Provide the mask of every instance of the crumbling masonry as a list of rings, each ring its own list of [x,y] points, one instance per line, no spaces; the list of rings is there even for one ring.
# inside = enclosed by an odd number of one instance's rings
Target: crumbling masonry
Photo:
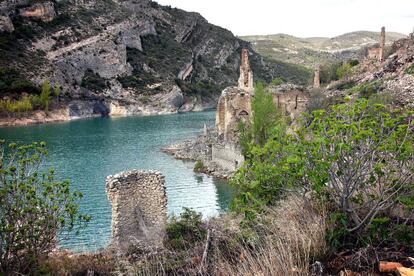
[[[133,170],[112,176],[108,176],[106,182],[106,189],[109,200],[112,205],[112,235],[111,244],[119,249],[125,249],[132,245],[157,246],[161,246],[163,233],[167,218],[167,201],[164,176],[160,173],[156,171],[147,171]]]
[[[253,73],[250,67],[249,60],[249,54],[247,49],[242,49],[241,57],[240,74],[239,80],[238,83],[238,88],[242,89],[249,92],[253,92],[254,90],[253,75]]]
[[[381,33],[380,38],[379,47],[372,47],[368,49],[368,53],[367,55],[369,59],[376,59],[381,62],[384,60],[385,56],[385,50],[386,38],[385,27],[382,27],[381,29]]]
[[[314,77],[314,83],[313,87],[316,88],[320,88],[320,66],[318,66],[315,68]]]

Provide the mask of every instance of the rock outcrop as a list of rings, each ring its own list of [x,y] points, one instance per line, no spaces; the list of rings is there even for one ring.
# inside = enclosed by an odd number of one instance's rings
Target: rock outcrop
[[[56,13],[54,7],[54,3],[50,2],[44,2],[40,3],[36,3],[29,7],[20,9],[19,14],[23,17],[24,17],[43,20],[41,21],[45,22],[49,22],[53,20],[56,16]]]
[[[14,26],[9,16],[7,15],[0,15],[0,34],[3,33],[10,33],[14,31]]]
[[[147,171],[133,170],[112,176],[108,176],[106,186],[107,195],[112,205],[112,237],[111,244],[120,249],[127,249],[131,246],[161,246],[164,228],[167,220],[167,201],[164,178],[159,172],[153,171]]]
[[[16,68],[25,78],[39,84],[47,79],[61,87],[61,101],[70,105],[72,101],[101,102],[109,109],[108,115],[155,114],[198,110],[215,106],[223,88],[237,81],[237,69],[239,65],[243,71],[241,82],[251,88],[253,84],[251,72],[255,70],[260,78],[269,81],[280,75],[289,78],[292,74],[284,72],[285,65],[264,59],[253,51],[250,44],[237,38],[229,31],[208,23],[201,15],[159,5],[149,0],[101,1],[42,1],[13,0],[0,3],[0,32],[11,32],[17,26],[12,34],[3,35],[0,50],[0,67]],[[246,61],[240,62],[240,56],[242,48],[247,49],[243,56],[250,59],[250,65],[246,66]],[[91,114],[87,111],[79,113]]]

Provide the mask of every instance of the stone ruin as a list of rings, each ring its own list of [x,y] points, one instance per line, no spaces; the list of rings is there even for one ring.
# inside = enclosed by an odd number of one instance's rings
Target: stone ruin
[[[126,249],[131,246],[161,246],[164,229],[167,219],[167,201],[164,176],[159,172],[155,171],[150,171],[132,170],[112,176],[108,176],[106,182],[106,191],[112,206],[112,232],[111,245],[118,249]]]
[[[385,48],[386,38],[385,27],[382,27],[381,30],[380,40],[379,47],[372,47],[368,49],[368,58],[371,59],[375,60],[376,59],[381,62],[384,61],[385,55]]]
[[[253,92],[254,90],[253,73],[250,67],[249,60],[249,53],[247,49],[242,49],[241,57],[240,74],[240,75],[238,83],[238,88],[242,89],[246,91]]]
[[[318,66],[315,68],[314,75],[314,82],[313,87],[316,88],[320,88],[321,84],[320,79],[320,66]]]
[[[237,139],[235,131],[239,121],[243,121],[248,124],[251,120],[251,101],[254,93],[253,74],[249,64],[248,53],[247,49],[242,49],[241,55],[240,78],[239,77],[238,87],[228,87],[224,89],[218,102],[216,117],[216,126],[219,136],[221,136],[227,141],[234,141]]]
[[[291,84],[283,84],[278,86],[269,88],[269,92],[272,93],[274,105],[287,116],[291,118],[292,122],[299,117],[302,113],[306,111],[309,98],[309,94],[304,91],[301,87]]]

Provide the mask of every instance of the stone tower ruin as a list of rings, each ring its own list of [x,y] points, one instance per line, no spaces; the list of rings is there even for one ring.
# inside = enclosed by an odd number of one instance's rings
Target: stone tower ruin
[[[119,249],[125,249],[131,246],[137,245],[152,246],[161,246],[162,242],[162,237],[167,218],[167,201],[164,176],[160,173],[156,171],[147,171],[133,170],[112,176],[108,176],[106,182],[106,191],[112,206],[112,233],[111,244]]]
[[[381,30],[380,44],[379,53],[379,61],[383,61],[385,56],[385,44],[386,40],[385,27],[382,27]]]
[[[241,89],[248,91],[253,91],[254,89],[253,77],[253,73],[250,67],[249,60],[249,54],[247,49],[242,49],[241,58],[240,73],[240,77],[238,83],[238,87]]]
[[[238,87],[228,87],[224,89],[219,100],[216,115],[216,127],[219,135],[223,136],[224,139],[229,141],[235,139],[235,132],[239,121],[243,121],[250,124],[251,116],[251,98],[254,92],[253,75],[249,62],[249,55],[247,49],[243,49],[241,55],[240,76],[239,78]]]
[[[315,68],[314,77],[314,83],[313,87],[316,88],[320,88],[320,66],[318,66]]]

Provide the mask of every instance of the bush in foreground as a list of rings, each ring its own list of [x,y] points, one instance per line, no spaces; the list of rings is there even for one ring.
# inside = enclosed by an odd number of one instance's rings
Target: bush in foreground
[[[1,208],[0,215],[0,274],[27,273],[34,273],[38,267],[39,259],[46,257],[49,252],[54,249],[58,240],[58,236],[64,230],[73,230],[89,220],[89,217],[79,214],[78,200],[82,195],[78,192],[70,192],[69,181],[60,182],[55,180],[53,169],[45,173],[39,170],[44,158],[47,154],[44,143],[35,143],[28,145],[10,144],[7,148],[1,141],[0,180],[0,204]]]

